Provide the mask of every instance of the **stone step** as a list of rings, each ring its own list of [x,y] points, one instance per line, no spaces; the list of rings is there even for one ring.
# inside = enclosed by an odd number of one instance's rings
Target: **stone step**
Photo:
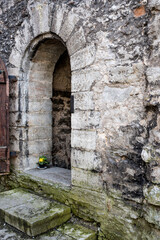
[[[58,231],[77,240],[96,240],[97,238],[97,236],[96,232],[81,225],[72,223],[68,223],[64,224],[57,229],[57,231]]]
[[[7,192],[0,193],[0,215],[4,220],[7,223],[14,227],[30,236],[35,236],[45,232],[62,224],[69,220],[71,216],[71,212],[70,208],[64,205],[48,200],[44,198],[28,192],[22,189],[15,189]]]
[[[67,225],[63,225],[63,227],[56,230],[52,230],[39,236],[35,237],[34,238],[36,240],[86,240],[90,239],[93,240],[97,239],[96,237],[96,233],[93,231],[76,224],[65,224]],[[8,225],[1,222],[0,223],[0,240],[5,240],[9,239],[14,240],[32,240],[33,238],[26,235],[23,233]]]
[[[59,227],[55,230],[47,234],[41,236],[39,240],[95,240],[97,239],[97,235],[95,231],[92,230],[78,224],[70,223],[66,223]]]

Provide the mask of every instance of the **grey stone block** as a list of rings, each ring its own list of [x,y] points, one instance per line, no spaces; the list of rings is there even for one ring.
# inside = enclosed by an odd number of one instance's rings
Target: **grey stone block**
[[[30,236],[35,236],[45,232],[48,230],[60,225],[70,219],[71,215],[70,212],[70,208],[64,205],[59,204],[30,193],[18,189],[12,191],[6,192],[2,194],[0,199],[1,203],[1,211],[4,215],[5,222],[25,233]]]

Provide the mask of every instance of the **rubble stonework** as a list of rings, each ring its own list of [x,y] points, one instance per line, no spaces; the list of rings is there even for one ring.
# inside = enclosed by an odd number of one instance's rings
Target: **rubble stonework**
[[[73,192],[73,199],[80,198],[79,194],[84,195],[81,205],[88,206],[88,218],[100,222],[103,235],[100,239],[111,239],[115,240],[126,239],[144,239],[153,240],[158,239],[160,224],[158,220],[160,209],[158,198],[160,189],[160,162],[159,141],[160,137],[159,90],[160,81],[159,54],[159,48],[160,0],[139,1],[121,0],[112,1],[106,0],[75,0],[71,1],[33,0],[1,0],[0,9],[0,55],[7,67],[9,74],[17,76],[17,82],[10,82],[10,141],[11,151],[17,151],[17,157],[11,160],[14,169],[22,171],[36,166],[37,157],[39,153],[45,153],[51,156],[52,142],[52,107],[50,99],[52,95],[52,80],[55,64],[67,48],[70,59],[71,71],[71,92],[74,96],[74,112],[71,116],[71,164]],[[86,218],[86,213],[81,212],[78,216]],[[90,201],[96,201],[91,208]],[[78,203],[74,208],[74,214],[78,207]],[[44,101],[40,101],[42,95]],[[95,209],[95,204],[99,206]]]

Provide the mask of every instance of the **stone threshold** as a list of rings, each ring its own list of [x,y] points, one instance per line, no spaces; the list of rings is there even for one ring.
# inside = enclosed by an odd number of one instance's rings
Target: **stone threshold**
[[[34,177],[37,177],[43,180],[48,180],[48,181],[53,183],[63,185],[61,186],[71,187],[71,170],[66,169],[57,167],[49,167],[51,168],[43,169],[38,169],[40,168],[31,169],[23,172]]]

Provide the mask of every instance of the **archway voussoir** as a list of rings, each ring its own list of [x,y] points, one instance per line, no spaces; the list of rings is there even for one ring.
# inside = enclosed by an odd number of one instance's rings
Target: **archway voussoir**
[[[9,58],[9,62],[14,66],[18,68],[20,68],[21,60],[21,54],[15,47],[12,51],[12,52]]]
[[[66,44],[67,46],[68,51],[71,57],[71,55],[72,55],[79,50],[85,47],[86,43],[86,40],[83,28],[81,27],[77,30],[79,31],[75,31],[71,37],[70,36]]]
[[[92,44],[78,51],[74,54],[71,57],[71,69],[72,71],[84,68],[92,64],[93,64],[94,61],[96,56],[96,49],[94,44]]]
[[[57,8],[59,9],[56,9],[53,15],[51,26],[50,28],[51,32],[56,33],[58,35],[63,21],[65,9],[61,8]]]
[[[50,20],[49,15],[49,5],[46,3],[35,2],[35,3],[30,6],[29,7],[30,19],[31,17],[30,22],[31,26],[32,26],[34,37],[43,33],[51,31],[50,30],[50,28],[49,24]]]
[[[62,26],[59,32],[59,35],[63,40],[65,42],[67,41],[75,26],[79,20],[79,16],[78,15],[73,13],[74,12],[69,12],[67,17],[65,18]]]

